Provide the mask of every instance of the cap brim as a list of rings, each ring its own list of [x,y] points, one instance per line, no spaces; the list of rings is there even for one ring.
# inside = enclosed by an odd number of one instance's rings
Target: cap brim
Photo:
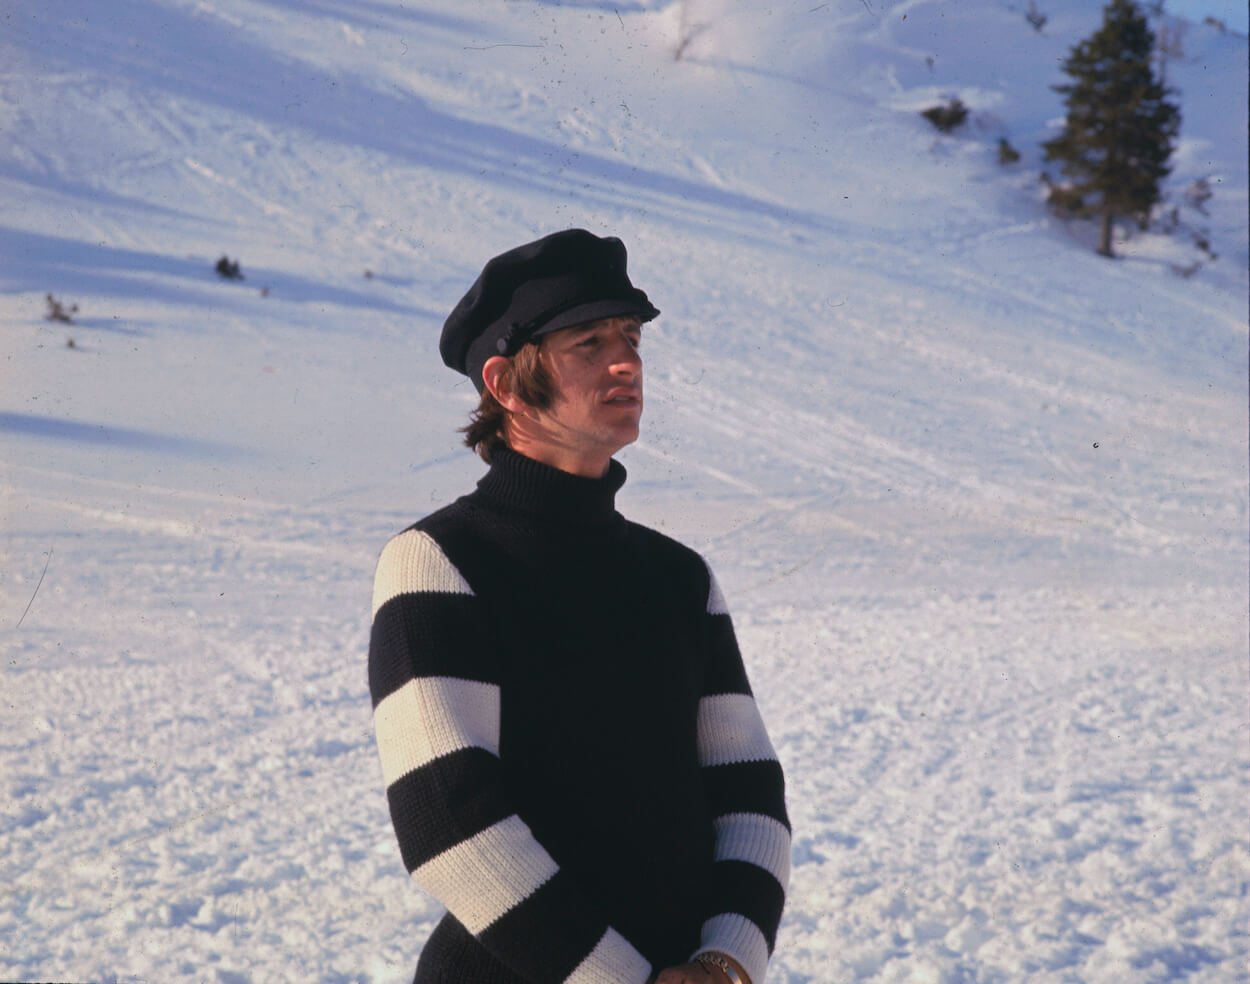
[[[530,337],[535,338],[552,332],[585,324],[607,318],[617,317],[634,316],[645,322],[653,319],[661,313],[646,301],[641,302],[636,299],[610,299],[591,302],[573,307],[557,315],[534,332]]]

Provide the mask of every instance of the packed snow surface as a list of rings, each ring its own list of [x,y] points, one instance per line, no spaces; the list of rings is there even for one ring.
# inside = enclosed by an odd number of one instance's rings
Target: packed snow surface
[[[491,254],[573,225],[625,238],[633,276],[665,313],[646,330],[648,404],[643,440],[626,450],[621,510],[702,550],[718,572],[788,782],[795,841],[791,891],[770,982],[1244,981],[1250,949],[1250,710],[1247,675],[1247,45],[1245,36],[1188,23],[1167,69],[1185,117],[1166,193],[1177,230],[1119,228],[1116,262],[1093,254],[1094,229],[1056,220],[1042,204],[1040,145],[1060,119],[1061,59],[1100,19],[1088,0],[1040,0],[1048,22],[1035,32],[1022,2],[995,0],[686,1],[22,0],[4,5],[0,45],[0,646],[0,979],[404,981],[441,910],[406,879],[389,825],[364,680],[372,565],[386,537],[472,487],[482,467],[457,441],[474,393],[437,358],[440,322]],[[965,129],[940,136],[917,112],[955,95],[973,111]],[[238,261],[245,280],[222,281],[212,269],[222,254]],[[1023,155],[1015,165],[997,163],[1000,136]],[[73,323],[44,320],[51,293]]]

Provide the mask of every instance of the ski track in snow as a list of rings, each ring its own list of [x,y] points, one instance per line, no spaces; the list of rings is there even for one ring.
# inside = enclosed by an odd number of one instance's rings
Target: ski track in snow
[[[408,883],[392,836],[375,752],[364,665],[373,561],[388,535],[470,488],[481,468],[455,441],[474,394],[438,366],[437,328],[487,255],[564,224],[616,232],[631,246],[631,272],[665,312],[647,331],[648,410],[620,508],[700,549],[716,568],[787,780],[795,838],[791,889],[770,982],[1238,982],[1250,959],[1250,662],[1247,643],[1247,176],[1245,116],[1246,38],[1191,24],[1175,71],[1186,121],[1171,196],[1206,174],[1218,177],[1205,227],[1220,258],[1184,279],[1169,272],[1197,256],[1181,239],[1133,234],[1114,265],[1091,256],[1086,229],[1056,222],[1038,204],[1039,145],[1060,104],[1039,82],[1097,18],[1090,4],[1050,0],[1047,31],[1036,35],[1016,7],[979,0],[737,6],[723,0],[408,4],[249,0],[52,0],[16,7],[0,45],[0,599],[0,979],[405,981],[442,909]],[[975,109],[968,132],[937,138],[914,110],[957,92]],[[73,326],[40,321],[47,291],[81,308]],[[242,260],[244,282],[219,283],[211,266],[223,252]],[[1014,173],[992,163],[1001,132],[1025,154]],[[702,30],[674,60],[682,6]]]

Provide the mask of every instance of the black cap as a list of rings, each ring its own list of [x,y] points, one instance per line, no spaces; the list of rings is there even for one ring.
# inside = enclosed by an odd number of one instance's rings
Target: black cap
[[[446,365],[468,376],[480,393],[483,388],[481,369],[489,358],[496,355],[512,356],[526,343],[543,334],[608,317],[636,316],[646,323],[660,313],[628,279],[626,248],[619,238],[603,238],[581,229],[568,229],[518,247],[492,258],[444,323],[439,349]]]

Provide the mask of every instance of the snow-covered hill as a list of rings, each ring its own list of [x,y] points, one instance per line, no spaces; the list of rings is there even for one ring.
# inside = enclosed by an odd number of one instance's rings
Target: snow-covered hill
[[[1247,428],[1247,38],[1191,23],[1169,68],[1185,117],[1168,196],[1219,257],[1211,262],[1186,236],[1124,230],[1115,263],[1094,256],[1092,230],[1056,221],[1042,207],[1040,143],[1061,115],[1059,61],[1099,20],[1097,3],[1046,0],[1042,33],[1008,0],[842,0],[745,4],[728,1],[28,0],[4,7],[0,47],[0,727],[0,978],[100,980],[405,980],[440,910],[406,881],[388,823],[363,677],[372,563],[386,536],[471,487],[481,467],[456,441],[474,393],[437,360],[440,322],[490,254],[554,229],[578,225],[626,239],[634,276],[665,313],[647,331],[648,406],[643,441],[625,451],[624,512],[687,540],[715,564],[788,779],[796,848],[793,886],[770,982],[1239,981],[1250,955]],[[955,95],[974,111],[968,128],[942,137],[916,111]],[[76,310],[72,324],[44,321],[47,293]],[[227,283],[212,272],[222,254],[238,260],[246,279]],[[1204,177],[1214,193],[1202,215],[1184,197]],[[1000,136],[1023,154],[1016,166],[996,162]]]

